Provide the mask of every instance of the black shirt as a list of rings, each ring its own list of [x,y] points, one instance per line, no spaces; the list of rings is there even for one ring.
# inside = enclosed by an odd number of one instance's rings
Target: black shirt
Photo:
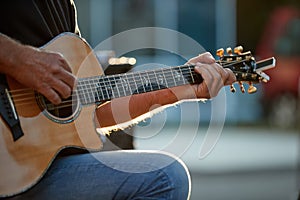
[[[59,34],[63,32],[71,32],[79,34],[76,17],[76,11],[75,6],[73,0],[0,0],[0,32],[9,36],[23,43],[38,47],[43,45],[49,41],[54,37]]]

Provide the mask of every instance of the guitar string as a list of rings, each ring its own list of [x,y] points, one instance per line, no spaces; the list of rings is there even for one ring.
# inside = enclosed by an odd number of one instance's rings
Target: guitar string
[[[64,101],[60,104],[59,105],[55,105],[51,104],[51,103],[43,105],[48,109],[47,110],[49,111],[57,109],[66,108],[64,107],[69,107],[77,104],[76,102],[74,105],[74,101],[72,100],[66,100]],[[30,99],[26,99],[31,101],[26,102],[23,100],[25,100],[24,98],[21,102],[19,101],[20,102],[15,102],[16,104],[20,106],[22,105],[22,106],[30,104],[32,104],[32,101],[35,100],[37,99],[35,98],[41,98],[39,97],[31,97]],[[92,103],[96,103],[95,102],[94,100],[92,101],[90,102]],[[86,104],[90,104],[91,103],[86,103]],[[105,100],[104,98],[103,100]]]
[[[94,102],[94,97],[96,96],[93,96],[95,92],[96,91],[91,90],[92,94],[90,95],[93,97],[93,101],[91,102]],[[30,98],[30,100],[34,100],[36,98],[34,96]],[[18,101],[23,101],[27,99],[22,99]],[[192,75],[195,75],[195,73],[192,73]],[[64,103],[68,102],[66,101],[62,102]],[[183,75],[187,75],[183,73],[182,75],[185,76]],[[34,91],[31,91],[31,95],[33,92]],[[187,72],[188,74],[192,72]],[[109,96],[109,94],[106,95]],[[172,79],[174,78],[173,76]]]
[[[15,103],[23,102],[27,100],[33,100],[37,97],[33,95],[33,96],[26,98],[20,98],[20,96],[25,95],[31,95],[35,93],[33,90],[29,89],[20,89],[11,91],[9,92],[12,94],[13,98],[17,98],[16,99]],[[179,67],[185,67],[187,68],[183,70],[191,70],[192,65],[182,65],[184,66],[179,66],[171,68],[169,69],[176,69],[174,68],[182,69]],[[181,74],[184,78],[185,75],[191,75],[193,76],[197,74],[193,71],[189,71]],[[107,80],[107,81],[103,83],[107,83],[107,82],[111,83],[110,80],[113,77],[104,77],[103,79],[101,76],[97,78],[97,81],[99,81],[99,78],[104,80],[106,78]],[[93,98],[95,91],[92,89],[95,89],[95,87],[90,87],[90,89],[93,94],[91,94]],[[223,65],[223,67],[226,67],[233,64],[233,62],[230,63],[226,65]],[[139,72],[147,75],[147,71],[142,71],[144,72]],[[244,59],[243,61],[238,61],[234,63],[244,62]],[[114,75],[117,76],[119,78],[123,77],[119,75]],[[157,77],[155,77],[153,78],[157,81]],[[90,83],[86,85],[95,85]],[[69,101],[64,101],[61,103],[65,103]],[[172,76],[171,77],[174,81],[174,76]],[[157,72],[152,70],[153,71],[148,71],[149,72]],[[19,93],[21,92],[21,94],[16,94],[16,93],[20,92]],[[169,77],[165,79],[168,81]],[[24,91],[29,91],[26,93],[24,93]],[[164,69],[166,68],[162,68],[162,72]],[[136,81],[140,81],[138,80],[133,80]],[[139,82],[143,83],[142,81]],[[170,75],[168,74],[167,74],[165,75]],[[151,78],[150,81],[151,83]],[[224,63],[226,63],[225,61]],[[131,75],[133,75],[132,73]],[[155,76],[155,74],[153,75]],[[15,94],[13,94],[14,92]],[[109,95],[108,93],[107,95]],[[138,88],[137,89],[138,91]]]
[[[129,73],[122,75],[113,75],[108,77],[104,77],[90,78],[86,79],[86,81],[90,81],[86,84],[84,86],[91,90],[92,93],[95,93],[94,89],[98,88],[94,82],[103,84],[101,86],[105,88],[107,88],[107,84],[108,82],[108,87],[111,86],[111,88],[116,86],[118,81],[117,80],[124,78],[128,79],[128,76],[132,76],[133,80],[132,84],[129,84],[129,86],[133,85],[134,86],[137,82],[142,84],[140,85],[143,86],[144,84],[142,75],[147,75],[149,78],[151,83],[153,79],[157,81],[153,81],[155,82],[159,82],[161,78],[160,76],[159,79],[155,73],[156,72],[152,70],[150,71],[144,71],[136,73]],[[164,72],[178,68],[181,72],[184,70],[189,70],[189,71],[185,73],[181,73],[181,74],[184,78],[186,75],[191,75],[191,77],[195,76],[196,74],[193,70],[192,72],[190,68],[194,66],[187,65],[183,66],[179,66],[171,68],[163,68],[162,71],[166,81],[162,82],[164,84],[171,80],[171,81],[175,79],[175,77],[170,73],[164,74]],[[136,78],[138,74],[141,78],[134,79]],[[239,61],[235,63],[242,62],[244,61]],[[153,71],[153,74],[148,73]],[[186,67],[184,68],[182,70],[182,67]],[[148,76],[152,76],[151,78]],[[115,88],[118,89],[118,88],[119,87]],[[229,65],[225,66],[226,67]]]
[[[10,94],[14,95],[14,93],[18,93],[21,92],[23,93],[27,91],[31,93],[32,91],[33,93],[33,90],[29,88],[24,88],[26,89],[21,89],[9,90]],[[104,76],[105,77],[99,76],[96,78],[94,80],[99,79],[106,79],[104,78],[108,79],[112,77],[121,77],[123,74],[120,75],[116,75]],[[244,60],[240,61],[238,61],[234,63],[232,62],[226,65],[221,65],[225,68],[232,65],[242,62],[246,61]],[[155,70],[147,70],[149,71],[145,70],[147,71],[142,71],[139,73],[144,73],[155,72]],[[190,65],[181,65],[183,66],[179,66],[173,67],[173,69],[183,67],[187,67]],[[129,76],[127,75],[133,75],[137,73],[139,72],[137,72],[135,73],[127,73],[123,75]],[[172,67],[168,68],[162,68],[162,70],[167,69],[172,69]],[[92,80],[94,79],[90,78],[90,80]],[[104,83],[106,83],[105,81]]]
[[[20,90],[11,91],[12,96],[15,98],[16,98],[22,95],[28,95],[28,93],[24,93],[23,91],[29,91],[29,93],[31,96],[34,91],[29,89],[25,89],[25,90],[20,89]],[[98,82],[102,79],[106,79],[108,80],[103,82],[100,82],[106,86],[105,83],[111,83],[111,79],[117,77],[118,79],[124,77],[119,75],[118,76],[110,77],[106,77],[102,78],[101,76],[97,78],[97,82]],[[196,74],[192,71],[193,72],[187,72],[187,74],[182,74],[183,77],[188,74],[191,73],[191,75],[195,75]],[[93,93],[94,91],[92,90],[96,88],[95,87],[91,87],[88,89],[91,89]],[[17,95],[12,93],[21,92],[23,93]],[[147,74],[147,72],[141,72],[138,74]],[[142,83],[144,82],[135,79],[134,81],[138,81]],[[91,85],[90,82],[88,82],[90,83],[85,85],[86,86]],[[170,78],[174,80],[174,76],[170,76],[172,77]],[[126,75],[128,79],[129,74],[126,74]],[[158,81],[156,76],[155,78],[154,76],[154,80],[155,79]],[[96,81],[92,79],[88,81],[94,81]],[[169,77],[165,79],[168,81]],[[168,77],[170,73],[168,73],[167,75]],[[151,78],[149,77],[150,81],[151,83]],[[189,69],[183,69],[186,70],[191,70]],[[164,71],[164,69],[161,70]],[[155,74],[153,75],[155,76]],[[114,81],[116,81],[115,79]],[[93,83],[92,85],[94,85]],[[149,73],[148,75],[149,76]]]

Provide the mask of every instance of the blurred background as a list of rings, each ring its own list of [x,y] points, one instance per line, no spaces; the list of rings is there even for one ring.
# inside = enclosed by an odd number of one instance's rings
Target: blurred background
[[[153,63],[165,66],[183,64],[189,58],[195,55],[195,51],[176,37],[164,39],[171,41],[172,47],[186,55],[178,55],[174,52],[148,48],[143,48],[120,55],[118,53],[117,45],[112,44],[109,49],[97,49],[98,45],[112,36],[135,28],[150,27],[167,28],[186,35],[201,45],[205,51],[210,51],[214,56],[217,49],[242,45],[246,51],[251,51],[257,60],[263,59],[274,56],[278,62],[276,68],[265,72],[272,78],[270,82],[256,85],[258,91],[254,94],[244,94],[238,91],[232,95],[227,87],[221,92],[218,102],[223,101],[222,108],[216,108],[225,111],[225,115],[215,113],[215,106],[214,101],[200,102],[186,102],[170,108],[140,123],[136,126],[117,135],[118,139],[106,140],[114,148],[158,149],[171,152],[181,157],[186,163],[192,174],[192,194],[191,199],[216,200],[254,200],[283,200],[296,199],[300,188],[300,53],[300,0],[280,0],[266,1],[254,0],[248,1],[238,0],[76,0],[78,19],[82,36],[103,56],[124,56],[136,58],[136,63],[131,70],[138,70],[151,68]],[[201,152],[205,145],[202,143],[210,137],[214,139],[208,155],[202,156]],[[119,139],[127,140],[134,145],[117,146]],[[152,37],[153,43],[161,42],[161,36]],[[119,73],[119,69],[115,68],[115,73]],[[128,139],[125,135],[134,135]]]

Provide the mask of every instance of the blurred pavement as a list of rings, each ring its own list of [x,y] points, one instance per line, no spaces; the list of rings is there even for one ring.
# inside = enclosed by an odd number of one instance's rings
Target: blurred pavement
[[[165,125],[161,128],[153,124],[139,125],[135,127],[135,148],[140,149],[163,150],[174,154],[178,156],[187,164],[192,176],[192,200],[294,200],[300,188],[300,172],[299,168],[300,156],[299,150],[300,146],[300,136],[296,130],[282,130],[259,127],[248,127],[226,126],[222,129],[209,127],[206,125],[190,124],[175,125]],[[200,159],[200,151],[202,143],[205,139],[205,135],[215,140],[215,145],[211,152],[204,158]],[[211,135],[215,132],[221,131],[219,137]]]

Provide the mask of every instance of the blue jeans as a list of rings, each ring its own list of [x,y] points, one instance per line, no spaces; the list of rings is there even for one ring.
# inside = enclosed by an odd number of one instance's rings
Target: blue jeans
[[[38,184],[23,194],[13,197],[13,199],[45,199],[57,200],[61,199],[66,200],[72,199],[89,200],[99,199],[100,200],[119,200],[132,199],[130,200],[165,199],[184,200],[188,198],[190,194],[190,177],[186,167],[181,161],[176,158],[165,153],[145,151],[130,150],[128,151],[112,151],[80,154],[63,157],[56,160],[42,179]]]

